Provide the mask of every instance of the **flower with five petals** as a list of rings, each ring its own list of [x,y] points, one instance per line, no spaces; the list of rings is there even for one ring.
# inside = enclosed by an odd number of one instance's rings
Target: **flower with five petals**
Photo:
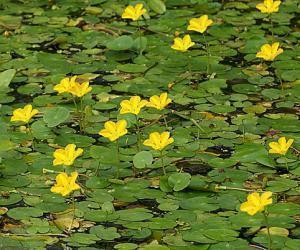
[[[24,107],[25,108],[19,108],[13,111],[13,114],[10,120],[13,122],[19,121],[27,123],[29,122],[31,118],[39,112],[37,109],[33,109],[31,104],[29,104]]]
[[[172,102],[173,101],[169,98],[167,93],[163,93],[159,96],[157,95],[151,96],[147,105],[147,107],[150,107],[155,108],[159,110],[163,110],[168,104]]]
[[[174,39],[174,43],[171,47],[172,49],[177,50],[182,52],[186,52],[188,49],[194,45],[195,45],[195,43],[191,41],[191,39],[189,35],[186,35],[182,38],[177,37]]]
[[[122,15],[122,18],[125,19],[132,19],[133,21],[137,21],[141,16],[147,12],[145,8],[143,8],[143,4],[139,3],[134,6],[129,5],[129,6],[126,7]]]
[[[77,76],[72,76],[74,77],[67,77],[61,80],[59,84],[55,85],[53,89],[59,93],[60,94],[65,92],[69,93],[71,88],[72,88],[72,87],[76,82]]]
[[[77,82],[78,76],[74,76],[72,77],[68,77],[61,80],[59,84],[55,85],[53,89],[59,93],[59,94],[64,93],[70,93],[75,96],[80,97],[81,97],[88,93],[92,90],[92,87],[89,86],[89,82],[87,81],[85,81],[82,83]]]
[[[174,142],[174,139],[171,137],[169,132],[162,132],[161,134],[158,132],[154,132],[149,135],[149,139],[145,140],[143,144],[146,146],[152,147],[154,150],[158,150],[160,151],[164,149],[165,147]]]
[[[190,30],[198,32],[203,33],[207,30],[208,26],[211,26],[213,22],[210,18],[209,20],[207,15],[204,15],[198,18],[193,18],[189,21],[189,25],[187,29]]]
[[[56,177],[56,184],[52,187],[51,188],[51,192],[61,194],[62,196],[66,196],[72,192],[76,190],[80,189],[80,187],[76,182],[77,176],[78,178],[78,173],[76,172],[72,172],[70,176],[67,175],[67,173],[59,173]]]
[[[264,44],[261,48],[261,49],[256,55],[256,57],[261,58],[262,58],[267,61],[273,61],[277,56],[283,52],[283,49],[279,48],[279,44],[280,43],[276,42],[272,44]]]
[[[285,155],[292,144],[293,144],[294,140],[293,139],[289,139],[287,142],[285,137],[280,137],[282,138],[279,138],[278,142],[270,142],[269,144],[270,150],[269,148],[269,153],[276,154]]]
[[[279,10],[279,6],[281,3],[281,1],[265,0],[263,1],[265,2],[257,4],[256,7],[258,9],[263,13],[267,13],[269,14],[274,12],[278,12]]]
[[[137,115],[138,115],[143,107],[147,105],[148,102],[145,100],[140,100],[142,99],[138,96],[134,96],[127,100],[123,100],[120,104],[121,107],[120,114],[124,114],[131,113]]]
[[[70,89],[69,92],[73,95],[79,97],[81,97],[88,93],[92,90],[92,87],[89,86],[89,82],[84,82],[80,84],[81,83],[76,82]]]
[[[256,213],[264,211],[266,205],[272,204],[272,200],[271,195],[272,197],[272,192],[268,191],[266,192],[264,192],[260,197],[259,193],[255,192],[248,195],[247,200],[247,201],[241,204],[240,209],[241,211],[246,212],[251,216],[256,214]]]
[[[127,124],[126,119],[125,121],[124,119],[117,122],[109,121],[105,122],[104,127],[99,133],[99,135],[103,135],[102,136],[107,138],[111,141],[115,141],[116,140],[127,133],[128,132],[126,128]]]
[[[53,154],[54,158],[53,163],[54,166],[59,165],[72,166],[75,160],[75,159],[81,155],[82,155],[83,151],[84,150],[80,148],[76,149],[76,145],[74,144],[69,144],[63,149],[57,149]]]

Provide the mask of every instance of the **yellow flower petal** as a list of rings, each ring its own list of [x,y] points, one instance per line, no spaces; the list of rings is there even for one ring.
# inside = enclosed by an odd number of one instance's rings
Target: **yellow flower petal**
[[[23,122],[28,123],[32,117],[36,115],[39,111],[36,109],[32,109],[32,105],[30,104],[27,105],[23,107],[25,108],[19,108],[13,111],[13,114],[10,120],[13,122],[15,121],[19,121]]]
[[[150,97],[149,101],[147,105],[149,107],[155,108],[159,110],[161,110],[165,108],[168,104],[172,102],[173,101],[169,98],[168,97],[167,93],[163,93],[159,96],[155,95],[151,97]]]
[[[165,132],[161,133],[161,134],[157,132],[154,132],[149,135],[149,139],[145,140],[143,144],[146,146],[152,147],[155,150],[163,150],[165,147],[174,142],[174,139],[172,138],[170,138],[170,134],[169,132]]]
[[[50,191],[52,192],[62,194],[60,195],[65,196],[76,190],[80,189],[80,187],[76,182],[77,176],[78,178],[78,173],[73,171],[69,177],[66,173],[61,173],[56,176],[56,184],[52,187]]]
[[[179,38],[175,38],[174,40],[174,44],[170,47],[173,49],[178,50],[182,52],[186,52],[189,48],[193,46],[195,43],[191,41],[191,39],[189,35],[186,35],[182,38],[184,39]]]
[[[259,52],[257,52],[256,57],[261,58],[262,58],[267,61],[273,61],[277,56],[283,52],[283,49],[279,49],[279,43],[275,43],[271,45],[267,44],[266,44],[262,46]]]
[[[83,151],[83,149],[79,148],[76,151],[76,145],[74,144],[69,144],[63,149],[58,149],[53,153],[54,161],[53,159],[53,164],[54,166],[58,165],[62,165],[69,166],[74,164],[75,159],[81,155],[82,155]]]
[[[129,99],[131,100],[123,100],[120,104],[121,107],[120,114],[132,113],[133,114],[138,115],[143,107],[147,105],[148,102],[145,100],[140,100],[142,99],[138,96],[134,96]]]
[[[291,148],[289,147],[293,144],[294,140],[295,139],[289,139],[286,145],[287,148]]]
[[[272,0],[264,0],[264,2],[262,3],[257,4],[256,7],[258,9],[263,13],[267,13],[269,14],[274,12],[278,12],[279,10],[279,6],[281,3],[281,1],[275,1],[275,2]]]
[[[137,21],[142,15],[146,13],[146,9],[143,8],[143,4],[139,3],[134,6],[129,5],[129,6],[126,7],[122,15],[122,18],[127,19],[132,19],[133,21]]]
[[[279,138],[278,142],[270,142],[269,145],[270,148],[269,153],[273,153],[278,154],[285,155],[292,144],[294,140],[293,139],[289,139],[287,142],[285,137],[280,137],[282,138]]]
[[[107,121],[104,126],[106,128],[99,131],[99,134],[106,138],[107,138],[111,141],[115,141],[116,140],[127,133],[128,132],[126,128],[127,124],[126,120],[121,120],[116,123],[112,121]]]
[[[247,213],[252,216],[258,212],[262,212],[265,208],[265,206],[272,204],[272,200],[271,195],[272,197],[272,192],[266,191],[268,192],[264,192],[261,196],[256,192],[249,194],[247,198],[247,201],[241,204],[240,209],[242,211],[247,212]]]
[[[204,33],[210,25],[212,25],[213,22],[210,18],[209,20],[207,15],[204,15],[198,18],[193,18],[189,21],[189,25],[187,29],[189,30],[198,31],[196,32]]]
[[[261,202],[263,206],[265,206],[271,204],[272,204],[272,197],[271,199],[272,195],[272,192],[268,191],[264,193],[261,195]]]

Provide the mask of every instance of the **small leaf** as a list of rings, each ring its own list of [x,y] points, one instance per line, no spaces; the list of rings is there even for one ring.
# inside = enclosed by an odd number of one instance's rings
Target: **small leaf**
[[[110,201],[105,201],[101,206],[102,211],[108,212],[109,213],[113,213],[115,211],[113,203]]]
[[[122,236],[117,232],[117,228],[113,227],[109,227],[105,228],[105,227],[101,225],[96,225],[98,226],[95,226],[90,229],[90,233],[93,234],[97,235],[100,239],[107,240],[113,240],[117,238],[119,238]]]
[[[142,169],[147,167],[152,164],[153,158],[152,154],[150,152],[146,151],[142,151],[138,153],[133,157],[133,163],[135,167],[135,168]]]
[[[163,1],[159,0],[148,0],[147,3],[148,7],[158,14],[162,14],[166,12],[166,7]]]
[[[170,175],[168,179],[169,186],[170,185],[173,189],[175,191],[180,191],[187,187],[190,183],[191,179],[191,175],[188,173],[175,173],[171,175]]]
[[[54,108],[50,108],[45,111],[43,118],[44,122],[46,123],[48,127],[54,127],[68,120],[70,114],[69,113],[68,109],[61,107],[56,107]]]
[[[139,37],[134,40],[132,48],[138,51],[143,52],[147,47],[147,38],[145,37]]]
[[[8,87],[10,83],[14,77],[16,73],[16,70],[14,69],[10,69],[0,73],[0,88],[7,87]]]
[[[123,50],[127,50],[131,48],[133,44],[133,39],[129,36],[123,35],[125,36],[121,36],[111,41],[106,44],[107,48],[111,49],[112,50],[118,50],[116,51]]]

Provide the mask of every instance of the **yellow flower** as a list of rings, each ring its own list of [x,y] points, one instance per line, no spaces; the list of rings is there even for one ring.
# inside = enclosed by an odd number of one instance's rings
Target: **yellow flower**
[[[66,149],[57,149],[53,154],[54,158],[53,163],[54,166],[58,165],[62,165],[69,166],[74,164],[75,159],[81,155],[82,155],[83,151],[83,149],[79,148],[76,151],[76,145],[74,144],[69,144],[64,148]]]
[[[203,33],[207,30],[208,26],[211,26],[213,22],[210,18],[209,20],[207,15],[204,15],[198,18],[193,18],[189,21],[189,25],[187,29],[190,30],[196,31],[202,33]]]
[[[27,123],[29,122],[31,118],[39,112],[37,109],[32,109],[32,105],[30,103],[23,108],[19,108],[13,111],[13,116],[11,117],[11,121],[13,122],[17,121],[21,121]]]
[[[164,109],[168,104],[172,102],[173,101],[169,98],[167,93],[162,93],[160,96],[156,95],[152,96],[149,101],[147,105],[148,107],[152,107],[157,109],[160,110]]]
[[[287,142],[285,137],[280,137],[282,138],[279,138],[278,142],[270,142],[269,144],[270,150],[269,148],[269,153],[276,154],[278,154],[285,155],[290,147],[294,141],[293,139],[289,139]]]
[[[140,100],[142,99],[138,96],[134,96],[129,99],[131,100],[123,100],[120,104],[121,107],[120,114],[132,113],[133,114],[138,115],[143,107],[147,105],[148,102],[145,100]]]
[[[269,44],[264,44],[261,48],[261,49],[256,55],[256,57],[261,58],[262,58],[267,61],[273,61],[277,56],[283,52],[283,49],[279,48],[278,50],[279,44],[280,43],[276,42],[271,45]]]
[[[250,215],[254,215],[258,212],[262,212],[265,208],[266,205],[272,204],[272,200],[271,195],[272,197],[272,192],[267,191],[269,192],[264,192],[261,196],[256,192],[249,194],[247,198],[247,201],[241,204],[240,209],[242,211],[246,212]]]
[[[279,10],[279,6],[281,3],[281,1],[265,0],[263,1],[265,2],[257,4],[256,7],[258,9],[263,13],[269,13],[278,12]]]
[[[81,83],[82,84],[76,82],[74,85],[73,84],[69,91],[72,95],[79,97],[81,97],[88,93],[92,90],[92,87],[89,86],[89,82],[85,82]]]
[[[189,35],[185,35],[183,38],[183,39],[177,37],[174,39],[174,43],[171,47],[172,49],[182,51],[180,52],[185,52],[191,47],[195,44],[195,43],[191,41],[191,39]]]
[[[152,147],[155,150],[163,150],[165,147],[174,142],[174,139],[171,137],[169,132],[165,132],[161,133],[161,134],[157,132],[154,132],[150,134],[149,139],[145,140],[143,144],[146,146]]]
[[[116,140],[120,137],[124,135],[128,132],[126,128],[127,124],[126,120],[121,120],[117,122],[109,121],[105,122],[104,126],[105,128],[100,131],[99,134],[100,135],[107,138],[111,141],[115,141]]]
[[[145,8],[143,8],[143,4],[140,3],[133,6],[130,5],[126,7],[122,15],[122,18],[127,19],[132,19],[133,21],[137,21],[141,16],[147,12]]]
[[[86,94],[92,90],[93,89],[89,86],[89,82],[88,81],[81,83],[79,83],[75,80],[77,80],[77,76],[75,76],[68,78],[68,77],[61,80],[59,84],[55,85],[53,89],[59,93],[60,94],[65,92],[70,93],[75,96],[80,97],[84,96]]]
[[[55,85],[53,89],[59,93],[60,94],[65,92],[69,93],[71,88],[72,88],[72,87],[76,82],[77,76],[72,76],[74,77],[67,77],[61,80],[59,84]]]
[[[61,194],[62,196],[66,196],[72,192],[73,191],[80,189],[80,187],[76,182],[77,176],[78,178],[78,173],[73,171],[69,177],[66,173],[61,173],[56,176],[56,184],[52,187],[51,188],[51,192]]]

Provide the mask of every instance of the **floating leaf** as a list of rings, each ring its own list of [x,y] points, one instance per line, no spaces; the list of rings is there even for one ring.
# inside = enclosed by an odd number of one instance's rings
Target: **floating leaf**
[[[148,7],[158,14],[162,14],[166,12],[166,7],[163,1],[159,0],[148,0],[147,3]]]
[[[130,36],[124,35],[114,39],[106,44],[107,48],[111,49],[112,50],[120,51],[122,50],[126,50],[130,49],[133,45],[133,40]]]
[[[168,182],[169,184],[173,189],[175,191],[179,191],[185,189],[190,183],[191,179],[191,175],[188,173],[173,173],[175,174],[171,174],[168,178]]]
[[[61,107],[56,107],[54,108],[49,108],[45,110],[43,118],[44,122],[46,123],[48,127],[54,127],[68,120],[70,115],[70,113],[68,109]]]
[[[6,87],[8,87],[10,83],[14,77],[16,73],[16,70],[14,69],[11,69],[4,71],[0,73],[0,90],[1,90]]]
[[[141,169],[149,167],[152,164],[153,158],[152,154],[148,151],[142,151],[138,153],[133,157],[133,163],[135,168]]]

